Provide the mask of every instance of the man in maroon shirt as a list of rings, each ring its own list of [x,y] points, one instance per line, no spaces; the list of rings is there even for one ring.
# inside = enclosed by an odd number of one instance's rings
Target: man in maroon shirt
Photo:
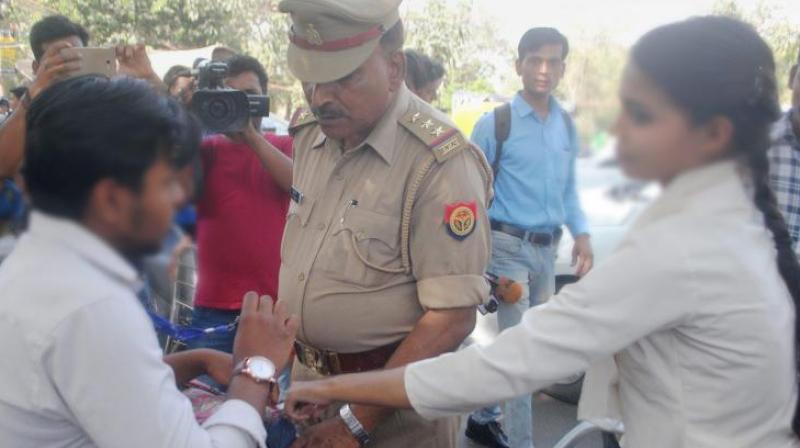
[[[203,186],[198,199],[197,234],[198,260],[198,280],[192,326],[202,328],[215,327],[233,322],[239,314],[243,295],[251,290],[276,298],[280,263],[280,248],[292,179],[292,138],[260,133],[261,118],[252,118],[252,126],[237,134],[209,136],[204,140],[201,151],[203,174]],[[228,60],[228,76],[224,81],[226,86],[253,95],[261,95],[266,92],[268,79],[265,69],[255,58],[237,54]],[[193,346],[208,347],[230,352],[232,348],[234,332],[210,335],[195,342]]]

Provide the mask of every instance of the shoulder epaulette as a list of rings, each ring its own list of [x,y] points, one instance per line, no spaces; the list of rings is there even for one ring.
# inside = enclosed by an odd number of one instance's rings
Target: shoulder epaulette
[[[438,163],[442,163],[469,146],[469,143],[463,135],[453,126],[438,120],[425,113],[419,112],[410,112],[401,118],[400,124],[425,144],[433,153]]]
[[[294,114],[290,123],[289,127],[289,131],[290,135],[294,135],[302,128],[306,126],[311,124],[316,123],[317,119],[313,113],[306,109],[298,109]]]

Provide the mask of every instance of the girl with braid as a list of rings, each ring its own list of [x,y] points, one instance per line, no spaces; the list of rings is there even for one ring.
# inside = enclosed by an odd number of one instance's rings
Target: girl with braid
[[[321,382],[294,384],[286,407],[297,419],[334,400],[397,407],[411,407],[428,418],[460,413],[540,389],[558,380],[588,369],[581,405],[583,418],[615,417],[624,423],[623,447],[759,447],[800,447],[798,414],[796,305],[800,299],[800,269],[785,225],[768,184],[767,151],[770,125],[779,115],[773,56],[768,46],[749,25],[726,17],[702,17],[667,25],[649,32],[633,47],[620,90],[622,110],[616,125],[619,163],[629,176],[661,182],[664,192],[638,219],[613,255],[576,284],[566,287],[544,305],[528,310],[520,324],[505,331],[488,347],[477,346],[395,370],[333,378]]]

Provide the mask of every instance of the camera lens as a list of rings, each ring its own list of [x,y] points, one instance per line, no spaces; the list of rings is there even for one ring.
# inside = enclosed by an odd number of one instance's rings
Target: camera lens
[[[226,101],[222,98],[218,98],[209,102],[207,107],[208,115],[212,118],[218,120],[224,120],[228,118],[230,113],[230,108]]]

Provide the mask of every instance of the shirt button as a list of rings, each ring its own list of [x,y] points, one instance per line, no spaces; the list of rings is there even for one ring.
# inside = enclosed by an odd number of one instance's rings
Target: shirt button
[[[337,181],[342,181],[344,178],[342,174],[340,173],[338,173],[334,175],[334,179]]]
[[[298,276],[298,280],[299,282],[303,282],[305,280],[305,276],[304,273],[300,273]]]
[[[319,223],[317,226],[317,229],[320,231],[324,231],[326,227],[327,226],[323,223]]]

